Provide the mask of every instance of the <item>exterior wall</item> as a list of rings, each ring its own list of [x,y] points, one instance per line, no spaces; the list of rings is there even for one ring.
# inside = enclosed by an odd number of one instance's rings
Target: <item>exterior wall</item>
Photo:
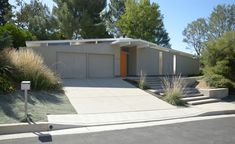
[[[173,58],[174,54],[167,52],[163,52],[163,74],[166,75],[173,75],[174,74],[173,69]]]
[[[194,59],[191,57],[184,56],[180,55],[176,55],[176,74],[186,75],[195,74],[199,73],[199,61],[198,59]]]
[[[132,47],[128,48],[129,52],[128,59],[128,75],[140,75],[142,69],[144,74],[149,75],[170,75],[174,74],[173,69],[174,65],[173,60],[174,55],[176,55],[176,74],[180,74],[184,75],[195,74],[199,72],[199,61],[189,56],[182,55],[174,50],[166,51],[162,51],[161,49],[149,48],[141,48]],[[110,43],[99,43],[97,44],[88,44],[78,45],[72,46],[68,45],[46,46],[34,47],[34,50],[39,53],[43,57],[46,64],[52,69],[56,72],[57,64],[57,59],[58,53],[69,53],[92,54],[101,54],[106,55],[104,54],[112,55],[114,60],[114,76],[120,76],[120,46],[111,46]],[[159,54],[160,50],[162,53],[162,63],[160,64]],[[162,64],[162,68],[162,70],[160,67]],[[102,66],[102,61],[100,63]],[[70,63],[73,64],[73,62]]]
[[[140,75],[141,71],[145,74],[148,75],[158,75],[159,73],[159,51],[157,49],[147,48],[138,48],[137,51],[137,75]]]
[[[128,62],[127,67],[128,65],[127,70],[128,68],[127,72],[129,72],[126,74],[131,75],[136,75],[137,73],[136,74],[137,70],[136,72],[137,62],[137,58],[136,54],[137,56],[137,51],[136,47],[132,47],[127,49],[129,50],[128,53],[129,51],[128,56]]]
[[[137,60],[136,75],[140,75],[141,71],[142,70],[144,74],[149,75],[172,75],[176,74],[187,75],[195,74],[199,73],[199,63],[198,59],[194,59],[193,57],[181,55],[179,54],[180,53],[163,51],[151,48],[141,48],[137,49]],[[176,57],[176,62],[175,68],[176,66],[176,71],[174,74],[174,54]],[[162,53],[162,61],[160,58],[160,53]]]
[[[120,74],[120,48],[118,47],[112,47],[111,48],[110,43],[99,43],[97,44],[88,44],[72,46],[66,45],[48,46],[34,47],[33,49],[43,57],[45,62],[49,67],[55,71],[56,71],[57,61],[57,53],[65,52],[68,53],[76,53],[87,54],[85,53],[94,54],[110,54],[114,56],[114,74],[115,76],[119,76]],[[73,64],[73,62],[70,63]],[[102,64],[101,62],[100,64]]]

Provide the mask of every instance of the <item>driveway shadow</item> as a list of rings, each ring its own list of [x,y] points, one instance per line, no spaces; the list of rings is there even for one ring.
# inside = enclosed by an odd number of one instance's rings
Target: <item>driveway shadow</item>
[[[67,87],[92,87],[103,88],[101,87],[106,88],[135,88],[134,86],[126,82],[120,78],[110,78],[104,79],[105,78],[101,79],[63,79],[64,86]]]

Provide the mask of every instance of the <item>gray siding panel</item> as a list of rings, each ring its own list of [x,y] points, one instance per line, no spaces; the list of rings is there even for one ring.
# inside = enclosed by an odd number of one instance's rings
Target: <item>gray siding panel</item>
[[[168,52],[163,52],[163,74],[166,75],[173,75],[173,54],[172,54]]]
[[[137,55],[137,50],[134,46],[133,48],[129,48],[128,61],[128,66],[127,64],[128,68],[127,69],[128,75],[136,75],[136,69],[137,65],[136,60],[137,60],[136,53]]]
[[[159,51],[155,49],[149,48],[139,48],[141,49],[137,49],[137,75],[140,75],[141,70],[142,70],[144,74],[149,75],[158,75],[159,73]]]
[[[193,59],[193,58],[180,55],[176,55],[176,72],[177,74],[186,75],[195,74],[199,73],[199,61],[197,59]]]

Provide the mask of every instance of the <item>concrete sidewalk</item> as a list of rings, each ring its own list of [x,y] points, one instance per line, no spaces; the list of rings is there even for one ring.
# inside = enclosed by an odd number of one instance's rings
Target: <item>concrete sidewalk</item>
[[[168,120],[171,119],[182,118],[208,114],[212,112],[212,114],[219,114],[221,113],[235,111],[235,104],[224,102],[217,103],[213,104],[207,104],[198,106],[188,107],[176,107],[169,104],[161,100],[142,90],[141,90],[118,78],[114,79],[105,79],[83,80],[65,80],[65,92],[72,104],[75,108],[78,114],[68,115],[48,115],[48,119],[49,123],[63,124],[83,126],[89,126],[104,125],[115,124],[134,123],[152,121]]]

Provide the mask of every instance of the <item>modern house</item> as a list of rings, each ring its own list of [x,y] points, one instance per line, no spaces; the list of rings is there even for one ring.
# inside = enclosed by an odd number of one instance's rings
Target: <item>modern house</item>
[[[197,74],[199,71],[199,62],[197,58],[190,54],[183,52],[167,48],[163,48],[153,43],[138,39],[124,38],[120,38],[118,39],[99,39],[77,40],[69,40],[27,41],[26,43],[27,47],[31,47],[44,58],[45,63],[52,69],[59,73],[62,78],[102,78],[115,77],[136,76],[140,75],[141,71],[147,76],[174,75],[178,74],[185,75]]]

